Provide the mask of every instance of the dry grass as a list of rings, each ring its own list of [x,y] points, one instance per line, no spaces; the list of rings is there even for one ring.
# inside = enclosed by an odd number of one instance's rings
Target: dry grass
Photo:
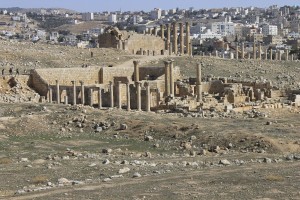
[[[10,158],[4,157],[5,158],[0,158],[0,164],[11,164],[13,162]]]
[[[37,176],[33,178],[32,178],[31,182],[34,184],[46,184],[44,183],[48,182],[48,177],[44,175],[39,175]]]
[[[272,175],[267,175],[265,178],[265,180],[275,182],[280,182],[284,181],[284,177],[283,177],[280,175],[276,175],[270,174]]]

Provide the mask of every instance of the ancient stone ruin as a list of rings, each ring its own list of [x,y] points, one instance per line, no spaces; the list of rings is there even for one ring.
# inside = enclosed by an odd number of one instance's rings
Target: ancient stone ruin
[[[189,22],[186,22],[185,27],[185,34],[184,31],[184,23],[179,23],[174,22],[173,24],[160,25],[160,27],[150,28],[142,34],[140,34],[133,32],[121,31],[115,27],[111,27],[107,28],[104,34],[99,35],[98,41],[100,48],[114,48],[127,51],[133,54],[144,55],[163,55],[167,54],[172,55],[185,55],[183,54],[192,55],[192,47],[190,39],[190,26]],[[178,24],[179,24],[179,35],[178,32]],[[178,43],[178,34],[179,36],[179,46]],[[165,30],[167,31],[165,39]],[[160,31],[160,35],[158,35],[158,31]]]
[[[240,81],[223,77],[202,77],[201,72],[202,63],[197,64],[196,69],[196,78],[182,79],[179,68],[174,65],[174,60],[166,60],[163,66],[157,66],[141,67],[139,61],[133,61],[133,67],[104,67],[49,69],[36,69],[31,72],[30,79],[30,86],[42,96],[43,101],[76,105],[77,104],[88,105],[100,108],[112,108],[116,107],[120,109],[144,111],[171,110],[184,109],[188,111],[199,111],[209,109],[215,109],[228,112],[231,110],[241,111],[253,109],[254,106],[279,108],[284,106],[288,99],[294,104],[298,106],[300,101],[298,91],[286,90],[281,90],[272,86],[272,82],[252,82]]]

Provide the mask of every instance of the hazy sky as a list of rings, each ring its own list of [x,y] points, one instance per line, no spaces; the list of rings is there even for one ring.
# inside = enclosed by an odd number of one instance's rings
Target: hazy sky
[[[79,11],[117,11],[115,10],[130,11],[144,10],[148,11],[154,8],[158,8],[167,9],[179,7],[180,8],[185,8],[194,7],[195,9],[206,8],[218,8],[225,7],[250,6],[267,7],[267,6],[276,4],[281,6],[282,5],[300,5],[300,0],[0,0],[0,7],[12,7],[35,8],[53,8],[58,7],[71,9]]]

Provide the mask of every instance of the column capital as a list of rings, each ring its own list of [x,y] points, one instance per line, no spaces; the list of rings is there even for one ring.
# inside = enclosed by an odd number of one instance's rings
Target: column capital
[[[144,86],[145,84],[145,87],[149,87],[150,85],[150,83],[149,82],[145,82]]]
[[[74,80],[70,82],[75,85],[76,83],[76,81]]]
[[[165,66],[169,65],[171,62],[170,60],[165,60],[167,61],[164,61]]]
[[[57,79],[56,81],[57,85],[59,82]]]
[[[84,81],[79,81],[81,85],[84,85]]]
[[[140,61],[138,60],[136,60],[132,62],[134,63],[132,64],[136,65],[140,64]]]

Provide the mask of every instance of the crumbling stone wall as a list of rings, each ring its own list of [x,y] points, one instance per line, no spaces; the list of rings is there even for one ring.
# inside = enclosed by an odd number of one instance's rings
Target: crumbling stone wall
[[[141,48],[146,51],[150,50],[150,54],[152,54],[154,50],[155,51],[157,55],[158,53],[160,56],[162,49],[163,51],[165,47],[165,43],[164,40],[160,37],[152,35],[137,34],[135,33],[131,35],[130,35],[126,43],[125,48],[127,50],[130,52],[134,52],[135,55]]]
[[[160,55],[164,50],[165,46],[165,42],[161,37],[153,35],[147,34],[140,34],[133,32],[131,32],[121,31],[116,28],[108,28],[105,33],[101,34],[98,38],[99,46],[101,48],[116,48],[127,51],[134,54],[148,54],[153,55],[153,52]]]

